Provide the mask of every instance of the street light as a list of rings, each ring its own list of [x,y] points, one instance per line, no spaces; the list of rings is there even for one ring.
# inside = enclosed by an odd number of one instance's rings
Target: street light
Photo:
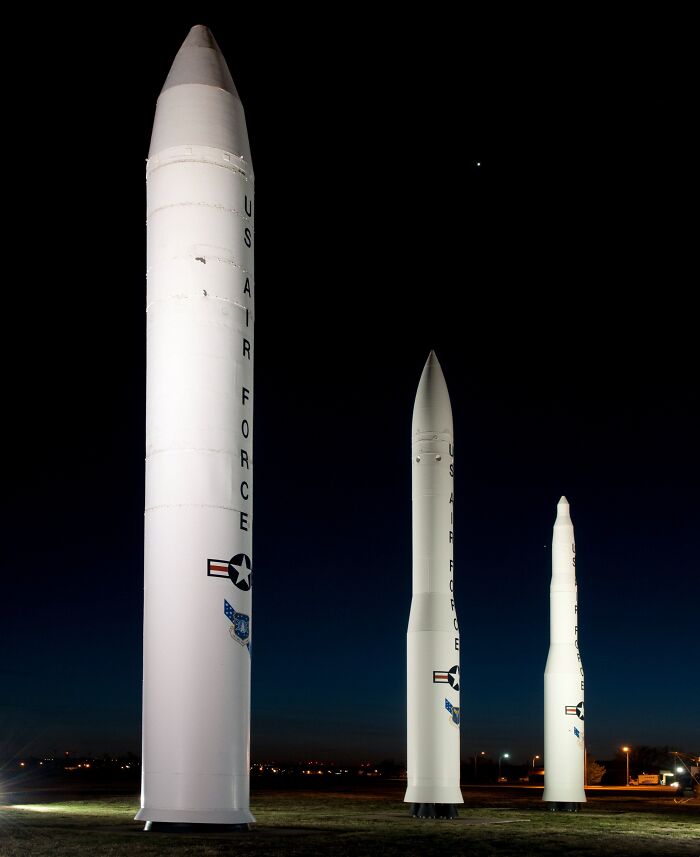
[[[535,760],[539,759],[540,757],[539,755],[535,755],[532,759],[531,766],[534,770],[535,764]]]
[[[626,746],[622,747],[622,751],[626,753],[626,772],[627,770],[626,779],[626,786],[629,787],[630,778],[629,769],[629,756],[630,748]]]
[[[506,753],[499,756],[499,780],[500,782],[501,774],[501,762],[503,758],[508,759],[510,754]]]
[[[482,751],[479,754],[475,754],[474,757],[475,780],[476,783],[477,773],[477,760],[479,755],[484,757],[485,753],[486,752]]]

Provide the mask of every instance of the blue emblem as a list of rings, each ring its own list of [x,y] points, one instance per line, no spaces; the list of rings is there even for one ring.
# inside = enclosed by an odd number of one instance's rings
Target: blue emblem
[[[573,729],[574,735],[578,738],[580,738],[581,737],[578,728],[574,726]]]
[[[250,617],[246,614],[236,612],[232,606],[227,600],[224,600],[224,613],[231,622],[233,627],[229,628],[229,632],[232,638],[243,645],[249,644],[250,632]]]
[[[455,725],[459,726],[460,722],[460,707],[453,706],[447,698],[445,698],[445,708],[451,716],[452,721]]]

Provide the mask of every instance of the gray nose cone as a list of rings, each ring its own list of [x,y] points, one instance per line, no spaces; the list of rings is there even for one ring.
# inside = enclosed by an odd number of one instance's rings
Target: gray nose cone
[[[201,84],[215,87],[225,90],[237,98],[239,97],[226,62],[211,32],[205,25],[195,25],[190,31],[176,56],[162,90],[163,92],[175,86],[186,84]]]
[[[557,505],[557,514],[555,523],[559,523],[569,525],[571,524],[570,510],[570,506],[566,497],[562,495]]]
[[[413,435],[431,432],[441,435],[453,433],[452,410],[448,390],[442,370],[434,351],[431,351],[424,367],[418,387],[414,404],[412,430]]]
[[[251,179],[253,174],[244,110],[225,60],[209,28],[199,25],[192,28],[176,56],[158,99],[149,153],[150,158],[170,148],[181,146],[201,146],[221,150],[233,154],[244,162],[236,165]]]

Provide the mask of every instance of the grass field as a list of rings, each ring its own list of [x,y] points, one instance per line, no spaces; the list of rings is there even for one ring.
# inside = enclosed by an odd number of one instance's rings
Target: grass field
[[[138,806],[138,798],[98,796],[80,800],[61,801],[58,793],[40,803],[25,795],[26,803],[17,803],[0,808],[0,856],[7,857],[102,857],[106,855],[170,855],[192,857],[233,854],[244,857],[311,855],[325,854],[352,855],[382,854],[391,857],[411,855],[524,857],[530,855],[629,857],[700,856],[700,805],[697,800],[675,804],[671,796],[653,797],[593,796],[579,814],[549,813],[541,804],[540,793],[516,789],[464,790],[465,805],[456,821],[414,820],[407,816],[407,807],[401,802],[404,785],[384,782],[368,791],[354,788],[331,791],[277,791],[269,789],[254,792],[251,806],[258,822],[249,832],[143,833],[143,824],[132,820]]]

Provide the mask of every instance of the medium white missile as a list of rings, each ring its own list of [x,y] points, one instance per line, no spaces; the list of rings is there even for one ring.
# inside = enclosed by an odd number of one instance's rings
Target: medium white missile
[[[585,802],[584,777],[585,742],[584,737],[584,676],[578,641],[578,618],[575,539],[567,498],[562,496],[558,504],[552,542],[552,574],[550,592],[550,647],[544,675],[544,748],[545,782],[543,800],[549,802],[553,810],[577,811],[579,803]]]
[[[243,107],[222,54],[208,28],[195,25],[178,52],[157,103],[147,168],[147,385],[142,796],[137,819],[147,821],[146,828],[170,824],[246,825],[254,820],[249,809],[249,755],[252,550],[253,314],[253,174]]]
[[[422,372],[414,405],[412,425],[412,522],[413,544],[412,600],[407,636],[407,789],[404,800],[412,804],[411,813],[414,817],[457,817],[456,804],[464,803],[460,788],[460,757],[459,632],[455,609],[453,576],[454,500],[453,422],[449,394],[439,362],[432,350]]]

